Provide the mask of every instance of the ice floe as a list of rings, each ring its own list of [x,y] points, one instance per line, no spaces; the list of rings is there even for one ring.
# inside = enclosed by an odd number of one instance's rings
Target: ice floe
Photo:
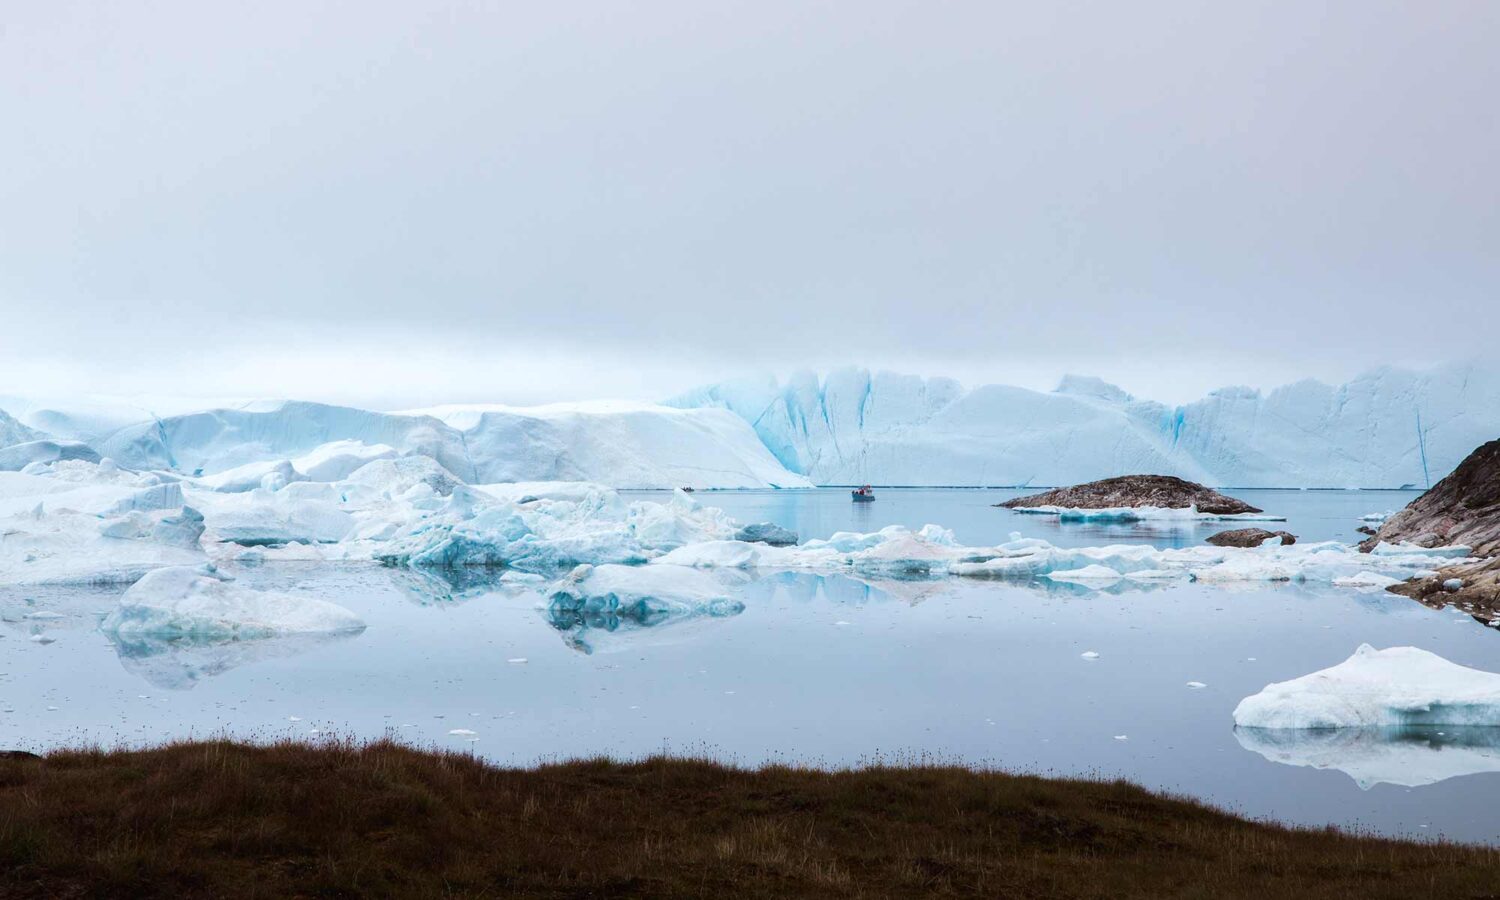
[[[1312,729],[1439,725],[1500,726],[1500,674],[1463,667],[1417,647],[1394,647],[1379,651],[1364,643],[1343,663],[1289,681],[1274,683],[1240,702],[1232,715],[1238,727],[1280,729]]]
[[[247,589],[225,580],[209,567],[171,567],[151,571],[130,587],[100,626],[101,631],[127,640],[141,635],[162,638],[187,637],[203,639],[255,639],[290,634],[362,631],[364,623],[358,616],[343,607],[316,598]]]

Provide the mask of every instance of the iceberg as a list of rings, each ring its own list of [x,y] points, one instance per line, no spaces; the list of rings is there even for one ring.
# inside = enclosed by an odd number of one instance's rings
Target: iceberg
[[[1365,790],[1382,783],[1414,788],[1468,775],[1500,771],[1500,728],[1451,726],[1440,728],[1403,726],[1326,729],[1285,729],[1235,728],[1235,736],[1241,746],[1279,764],[1342,771]]]
[[[1500,675],[1456,665],[1435,654],[1413,647],[1394,647],[1379,651],[1364,643],[1343,663],[1290,681],[1275,683],[1240,702],[1232,714],[1237,727],[1276,729],[1313,729],[1443,725],[1500,726]]]
[[[78,442],[41,439],[24,443],[20,443],[0,449],[0,471],[20,471],[34,464],[71,460],[78,460],[96,463],[101,461],[100,455],[88,445]]]
[[[550,624],[563,634],[569,646],[584,653],[641,648],[649,637],[652,644],[687,638],[691,634],[681,626],[696,622],[720,620],[738,615],[745,609],[743,602],[731,598],[724,580],[710,573],[677,566],[580,565],[549,588],[545,614]]]
[[[496,566],[543,572],[584,563],[642,564],[671,550],[694,543],[727,538],[735,532],[734,521],[716,508],[705,508],[679,489],[669,504],[642,501],[627,504],[614,490],[587,491],[573,499],[550,499],[529,494],[509,503],[483,491],[467,488],[453,492],[442,509],[400,531],[379,554],[383,561],[417,567]]]
[[[725,409],[745,420],[785,468],[807,476],[813,483],[960,486],[1070,485],[1110,476],[1146,473],[1174,475],[1207,485],[1241,487],[1377,487],[1428,486],[1452,470],[1472,449],[1500,433],[1500,368],[1458,363],[1420,372],[1388,367],[1374,369],[1339,387],[1308,380],[1266,392],[1237,387],[1223,388],[1195,402],[1174,406],[1138,399],[1097,379],[1066,377],[1052,393],[992,384],[966,390],[955,381],[850,368],[820,376],[801,371],[784,383],[772,378],[749,379],[700,388],[666,402],[677,407]]]
[[[364,622],[344,607],[315,598],[246,589],[224,579],[209,566],[161,568],[146,574],[125,592],[116,608],[100,624],[101,631],[127,640],[140,636],[229,640],[246,640],[292,634],[362,631]]]
[[[154,419],[123,427],[93,442],[94,449],[132,469],[173,471],[193,476],[214,476],[256,465],[289,463],[292,470],[315,481],[338,481],[375,460],[424,455],[467,484],[536,481],[595,481],[619,488],[728,488],[809,487],[810,482],[780,465],[743,420],[720,409],[691,410],[646,404],[600,403],[557,404],[537,407],[455,406],[387,413],[299,401],[273,401]],[[252,469],[236,474],[235,483],[245,483]]]

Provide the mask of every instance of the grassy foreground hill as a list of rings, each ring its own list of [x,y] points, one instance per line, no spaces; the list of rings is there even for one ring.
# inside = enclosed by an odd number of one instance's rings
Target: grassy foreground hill
[[[40,759],[0,759],[0,896],[7,897],[825,897],[1500,897],[1500,851],[1442,844],[1418,844],[1258,824],[1124,783],[1048,779],[943,767],[877,768],[832,773],[775,767],[751,771],[691,760],[584,761],[525,769],[498,769],[466,756],[425,752],[389,743],[257,746],[207,741],[140,751],[66,751]]]

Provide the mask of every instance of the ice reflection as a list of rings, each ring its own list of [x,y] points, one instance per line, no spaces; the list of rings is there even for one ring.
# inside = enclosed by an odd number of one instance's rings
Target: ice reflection
[[[1343,771],[1364,790],[1381,783],[1410,787],[1428,785],[1460,776],[1500,771],[1500,727],[1448,726],[1400,726],[1379,728],[1290,729],[1235,728],[1235,736],[1241,746],[1283,765]]]
[[[110,635],[110,640],[125,670],[158,688],[173,690],[189,690],[203,679],[219,675],[239,666],[300,655],[334,643],[352,639],[364,632],[360,630],[354,631],[298,635],[250,640],[221,640]]]

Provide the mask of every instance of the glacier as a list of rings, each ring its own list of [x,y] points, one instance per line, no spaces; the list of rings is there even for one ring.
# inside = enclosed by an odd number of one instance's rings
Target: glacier
[[[418,455],[428,457],[468,484],[531,481],[601,481],[617,488],[750,488],[811,486],[806,478],[782,468],[740,418],[721,410],[690,410],[647,404],[605,402],[562,404],[537,407],[455,406],[387,413],[301,401],[266,401],[139,422],[112,432],[92,443],[99,453],[131,468],[173,471],[196,477],[218,477],[248,488],[256,483],[257,466],[287,462],[296,473],[317,480],[335,480],[376,459]]]
[[[814,485],[1013,486],[1067,485],[1123,474],[1170,474],[1218,487],[1426,487],[1451,471],[1472,449],[1500,432],[1500,368],[1451,363],[1422,372],[1382,366],[1337,387],[1307,380],[1265,392],[1232,386],[1178,407],[1137,398],[1096,378],[1068,376],[1050,393],[996,384],[965,388],[956,381],[850,368],[819,376],[803,371],[782,382],[768,376],[716,384],[655,404],[603,400],[524,407],[476,403],[384,412],[295,400],[263,400],[164,415],[121,404],[40,402],[0,397],[0,448],[0,470],[17,471],[40,461],[111,458],[126,468],[200,478],[226,492],[251,490],[275,470],[285,480],[336,481],[374,460],[426,456],[464,483],[587,481],[618,488],[800,488]]]
[[[966,389],[955,381],[847,367],[822,376],[800,371],[784,383],[767,376],[702,387],[665,402],[686,408],[723,408],[746,420],[785,468],[827,485],[995,486],[1067,485],[1125,474],[1167,474],[1218,487],[1428,487],[1450,471],[1474,448],[1500,433],[1500,369],[1473,364],[1450,364],[1422,371],[1381,366],[1336,387],[1309,379],[1266,392],[1240,387],[1227,387],[1189,404],[1174,406],[1138,399],[1096,378],[1067,376],[1052,393],[994,384]]]

